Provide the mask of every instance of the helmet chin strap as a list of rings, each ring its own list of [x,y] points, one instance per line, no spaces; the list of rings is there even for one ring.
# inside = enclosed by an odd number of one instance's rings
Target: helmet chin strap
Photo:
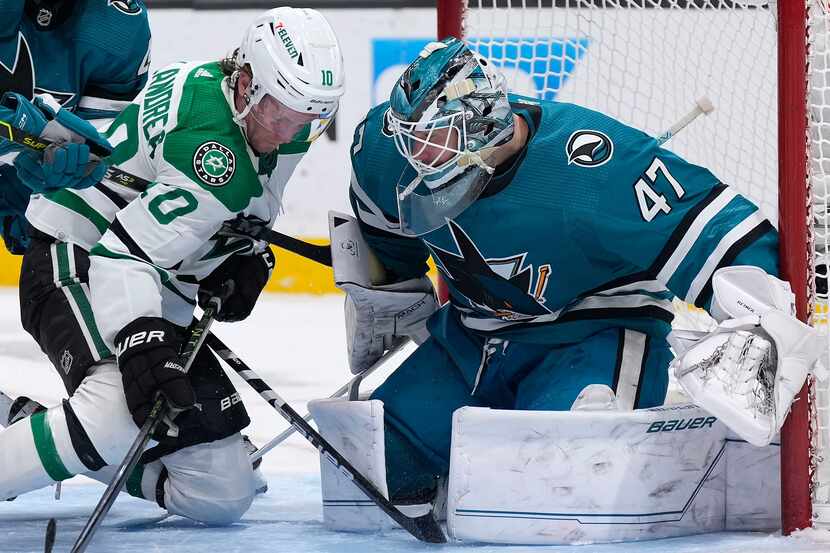
[[[457,165],[462,168],[474,165],[480,167],[489,174],[494,174],[495,168],[487,164],[487,160],[494,154],[496,147],[490,147],[488,148],[483,148],[477,151],[464,150],[459,157],[457,161]]]
[[[243,92],[243,98],[245,101],[245,108],[240,112],[236,112],[236,98],[238,82],[241,69],[238,69],[233,72],[229,78],[229,84],[232,91],[233,99],[233,121],[244,130],[246,130],[245,118],[250,112],[255,103],[251,101],[251,96]]]

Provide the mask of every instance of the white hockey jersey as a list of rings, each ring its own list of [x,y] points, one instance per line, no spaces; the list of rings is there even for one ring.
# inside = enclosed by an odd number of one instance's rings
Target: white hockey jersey
[[[90,301],[99,331],[110,349],[117,331],[139,317],[162,317],[181,326],[191,322],[199,282],[232,254],[250,251],[257,246],[251,240],[214,236],[224,222],[240,216],[260,220],[271,226],[280,211],[283,189],[309,145],[307,129],[269,155],[257,156],[249,147],[240,127],[232,120],[233,93],[217,62],[176,63],[155,72],[147,86],[111,125],[105,134],[116,148],[110,160],[121,169],[150,181],[151,185],[141,193],[108,178],[86,190],[68,190],[33,196],[25,216],[35,228],[60,240],[77,244],[90,252]]]

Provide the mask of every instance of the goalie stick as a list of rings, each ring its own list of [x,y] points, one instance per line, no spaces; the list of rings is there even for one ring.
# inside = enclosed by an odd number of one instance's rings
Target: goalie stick
[[[167,402],[163,396],[159,394],[144,424],[137,435],[133,443],[83,529],[71,549],[71,553],[81,553],[85,551],[96,530],[108,512],[132,471],[138,463],[146,445],[156,427],[167,411]],[[208,307],[204,311],[202,318],[192,329],[188,340],[180,354],[180,362],[184,369],[185,374],[189,371],[198,351],[208,334],[209,329],[220,306],[220,300],[216,298],[210,298]]]
[[[207,339],[208,346],[217,354],[221,351],[231,353],[224,358],[228,365],[283,416],[287,422],[297,429],[323,456],[336,467],[385,513],[413,536],[422,541],[432,543],[446,543],[446,538],[432,511],[417,517],[406,516],[381,493],[374,484],[359,472],[281,397],[247,365],[240,359],[214,334],[210,334]]]
[[[312,244],[259,225],[253,225],[245,221],[226,222],[220,232],[243,235],[268,242],[273,245],[329,267],[332,265],[330,246]],[[5,139],[24,146],[35,151],[43,152],[55,143],[25,132],[5,122],[0,121],[0,139]],[[109,166],[105,178],[115,183],[143,193],[151,184],[148,180],[120,169],[114,166]],[[91,142],[87,142],[92,153],[103,159],[107,152],[97,145]]]
[[[658,145],[662,146],[693,121],[701,114],[707,115],[715,109],[713,104],[708,97],[702,96],[695,101],[695,107],[662,134],[656,138]]]
[[[386,361],[402,349],[409,342],[409,338],[397,338],[392,346],[386,353],[364,372],[355,376],[329,396],[328,399],[340,397],[348,393],[352,394],[353,390],[360,384],[360,382],[386,363]],[[290,436],[294,434],[297,430],[294,426],[291,426],[250,455],[251,462],[255,462]],[[236,356],[231,350],[224,349],[214,349],[214,353],[229,364],[234,363],[232,359]],[[313,419],[312,414],[308,413],[302,417],[305,421],[309,422]]]

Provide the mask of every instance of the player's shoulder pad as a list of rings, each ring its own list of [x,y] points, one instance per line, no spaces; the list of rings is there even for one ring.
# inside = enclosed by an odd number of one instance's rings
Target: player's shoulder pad
[[[151,35],[146,6],[142,0],[81,0],[80,12],[73,25],[74,40],[88,47],[104,51],[110,56],[107,62],[114,68],[122,64],[136,65],[148,52]]]
[[[397,210],[395,196],[396,184],[400,178],[414,178],[415,172],[398,152],[386,119],[389,103],[385,102],[370,110],[364,119],[356,128],[350,152],[352,164],[352,189],[361,201],[375,203],[385,214],[396,214]]]
[[[161,80],[165,77],[164,71],[180,70],[174,77],[173,88],[181,86],[181,94],[176,107],[176,125],[164,138],[163,154],[165,161],[211,194],[231,211],[238,212],[245,208],[253,197],[261,196],[263,189],[248,152],[247,143],[239,127],[233,120],[233,115],[221,85],[224,76],[218,62],[175,64],[154,73],[141,101],[151,106],[157,86],[159,98],[163,93]]]

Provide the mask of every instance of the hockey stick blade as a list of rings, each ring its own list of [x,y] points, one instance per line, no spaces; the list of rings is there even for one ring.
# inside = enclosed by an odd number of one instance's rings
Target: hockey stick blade
[[[44,553],[51,553],[53,548],[56,536],[56,521],[54,518],[50,518],[48,522],[45,536]]]
[[[327,441],[263,380],[246,364],[237,356],[214,334],[209,334],[207,341],[208,347],[216,353],[224,350],[231,354],[225,357],[227,364],[270,404],[278,413],[316,448],[325,459],[331,463],[385,513],[418,540],[430,543],[446,543],[446,537],[432,512],[416,517],[409,517],[402,512],[378,490],[376,486],[361,473]]]
[[[418,535],[422,536],[420,540],[429,543],[446,543],[446,537],[435,517],[432,511],[412,519],[408,519],[416,529],[408,529],[409,532],[417,537]]]

